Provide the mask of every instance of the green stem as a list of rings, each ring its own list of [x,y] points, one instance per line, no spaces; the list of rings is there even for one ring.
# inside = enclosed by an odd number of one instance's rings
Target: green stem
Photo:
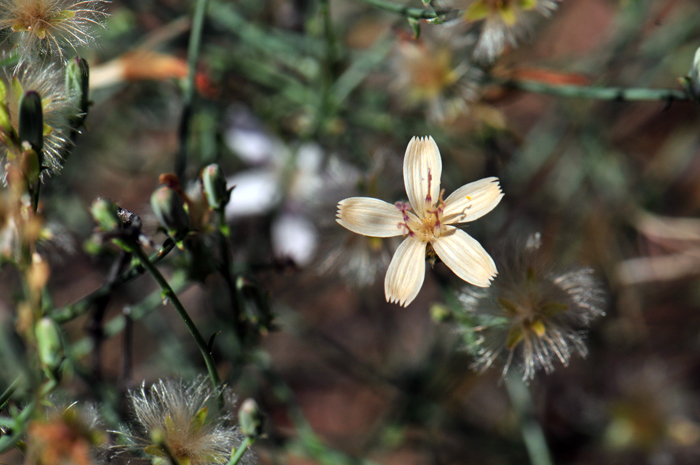
[[[138,244],[133,244],[131,252],[139,259],[144,267],[158,284],[161,288],[163,292],[163,297],[168,299],[173,305],[194,339],[202,354],[214,389],[219,389],[221,382],[211,353],[206,342],[168,282],[154,265],[150,261],[148,257]]]
[[[3,393],[0,397],[0,409],[2,409],[9,400],[14,393],[18,387],[20,383],[20,377],[17,377]]]
[[[505,382],[508,394],[519,419],[524,442],[532,465],[553,465],[551,454],[547,445],[545,436],[540,424],[536,419],[532,400],[528,388],[522,380],[522,374],[515,369],[505,377]]]
[[[629,101],[687,101],[692,100],[685,90],[669,89],[632,88],[610,87],[600,87],[565,85],[554,85],[536,81],[528,81],[508,80],[508,81],[495,82],[505,87],[529,92],[553,95],[568,98],[576,98],[606,100]]]
[[[116,287],[130,281],[143,274],[147,270],[141,265],[137,265],[122,273],[116,280],[107,282],[101,287],[82,299],[68,306],[56,309],[51,312],[51,316],[57,323],[61,324],[72,320],[88,311],[97,300],[111,294]],[[159,262],[169,254],[175,246],[175,242],[170,239],[168,239],[160,250],[152,255],[149,259],[150,263],[154,264]]]
[[[183,112],[179,130],[180,142],[178,157],[176,161],[175,172],[180,180],[184,180],[184,177],[187,165],[187,150],[194,97],[196,67],[200,50],[203,25],[207,8],[208,0],[198,0],[194,13],[188,49],[188,76],[184,83],[183,98]]]
[[[24,434],[28,425],[30,419],[36,408],[36,401],[31,401],[18,416],[10,435],[0,437],[0,454],[4,453],[16,444]]]
[[[255,440],[249,437],[246,437],[239,447],[236,450],[234,454],[227,463],[227,465],[237,465],[245,453],[247,452],[248,448],[254,444]]]
[[[382,0],[360,0],[365,3],[380,9],[398,14],[407,17],[418,19],[434,19],[448,12],[440,11],[432,11],[419,8],[406,7],[406,6]]]

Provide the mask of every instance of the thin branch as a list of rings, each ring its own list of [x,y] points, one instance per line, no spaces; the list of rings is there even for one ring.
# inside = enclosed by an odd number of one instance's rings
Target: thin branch
[[[546,94],[569,98],[575,98],[624,101],[660,101],[664,102],[679,101],[688,101],[692,100],[685,90],[673,89],[661,89],[581,86],[567,85],[554,85],[537,81],[505,80],[507,81],[494,81],[504,87],[534,93]]]
[[[106,282],[102,286],[85,297],[70,305],[56,309],[51,312],[51,316],[57,323],[61,324],[77,318],[87,312],[94,304],[98,300],[112,293],[115,288],[132,280],[142,275],[147,270],[141,265],[136,265],[120,275],[116,280]],[[175,246],[174,240],[168,239],[159,251],[151,255],[150,262],[154,264],[159,262],[169,254]]]
[[[141,247],[137,244],[133,244],[131,251],[141,262],[144,267],[158,284],[161,288],[163,297],[167,299],[171,302],[188,329],[195,341],[203,356],[214,389],[219,389],[221,382],[211,353],[206,342],[186,310],[171,287],[168,282],[143,251]]]
[[[445,14],[449,13],[449,11],[434,11],[418,8],[414,8],[382,0],[360,0],[379,9],[399,14],[408,18],[421,19],[435,19]]]
[[[203,25],[207,8],[208,0],[198,0],[193,18],[188,50],[188,76],[184,83],[183,102],[183,112],[181,118],[179,129],[180,142],[178,156],[176,160],[175,172],[180,180],[184,180],[184,177],[187,165],[187,149],[188,145],[191,119],[193,112],[193,108],[195,92],[195,82],[196,68],[200,50]]]

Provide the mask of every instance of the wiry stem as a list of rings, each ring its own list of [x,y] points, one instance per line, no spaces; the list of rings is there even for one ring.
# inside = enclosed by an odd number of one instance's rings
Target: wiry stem
[[[52,311],[50,316],[59,324],[67,322],[87,312],[97,300],[109,295],[118,286],[134,279],[144,273],[146,269],[141,265],[133,267],[121,274],[118,278],[113,281],[109,280],[98,289],[87,296],[72,304]],[[152,255],[149,259],[150,263],[154,264],[160,261],[167,256],[170,251],[175,247],[175,242],[170,239],[168,239],[160,250]]]
[[[245,453],[247,452],[248,448],[254,444],[255,440],[247,436],[238,448],[237,448],[235,452],[227,463],[227,465],[237,465]]]
[[[131,251],[141,262],[144,267],[154,279],[162,289],[163,297],[168,299],[173,305],[194,339],[203,356],[213,387],[218,390],[221,383],[212,355],[206,342],[186,310],[167,281],[156,267],[150,261],[139,245],[134,244]]]
[[[529,92],[553,95],[568,98],[576,98],[625,101],[688,101],[692,99],[685,90],[674,89],[627,88],[617,87],[605,87],[562,85],[554,85],[538,81],[509,80],[496,82],[505,87]]]
[[[394,3],[382,0],[361,0],[363,2],[380,9],[399,14],[408,18],[421,19],[434,19],[448,12],[438,12],[424,9],[408,7],[404,5]]]
[[[547,445],[545,436],[540,425],[535,416],[533,403],[528,388],[522,381],[522,374],[515,369],[505,377],[506,388],[514,408],[519,419],[524,442],[532,465],[553,465],[551,454]]]
[[[183,100],[183,112],[180,123],[179,131],[180,143],[178,155],[176,161],[175,172],[180,180],[184,180],[184,177],[187,165],[187,148],[189,139],[190,123],[193,111],[195,84],[196,67],[200,49],[203,26],[208,0],[198,0],[193,18],[188,50],[188,76],[184,83]]]

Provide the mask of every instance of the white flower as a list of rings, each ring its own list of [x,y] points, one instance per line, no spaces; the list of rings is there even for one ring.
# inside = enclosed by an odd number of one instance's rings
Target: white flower
[[[385,277],[385,293],[387,301],[406,306],[414,300],[423,284],[426,252],[434,251],[446,265],[462,279],[476,286],[487,287],[498,272],[491,257],[475,239],[453,225],[474,221],[494,209],[503,196],[497,178],[491,177],[464,185],[444,200],[440,185],[442,163],[438,147],[432,137],[412,138],[407,147],[403,168],[405,188],[411,205],[400,202],[393,205],[378,199],[359,197],[345,199],[338,204],[337,223],[356,233],[373,237],[392,237],[402,235],[406,237],[393,256]]]

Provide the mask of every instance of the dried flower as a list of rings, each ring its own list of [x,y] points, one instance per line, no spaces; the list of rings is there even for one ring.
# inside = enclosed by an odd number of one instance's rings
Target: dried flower
[[[78,46],[84,46],[91,43],[93,39],[90,29],[96,25],[100,25],[107,14],[101,9],[108,0],[0,0],[0,29],[11,28],[13,35],[17,36],[16,40],[21,60],[25,60],[29,57],[55,56],[64,59],[65,48],[73,49]]]
[[[501,275],[488,290],[466,288],[460,297],[463,309],[454,315],[467,344],[467,349],[477,357],[472,368],[484,371],[500,360],[505,359],[503,375],[507,373],[513,361],[521,368],[524,380],[532,379],[537,370],[543,369],[548,373],[554,369],[553,360],[558,359],[565,367],[573,354],[586,355],[587,350],[581,328],[587,327],[594,318],[604,315],[604,294],[591,269],[585,268],[562,271],[552,268],[541,254],[539,233],[531,237],[525,245],[511,246],[497,258]]]
[[[408,145],[404,160],[404,182],[410,204],[398,202],[394,205],[374,198],[354,197],[343,200],[338,205],[337,222],[350,231],[370,237],[393,237],[402,235],[406,238],[397,249],[388,268],[385,280],[385,293],[387,301],[406,306],[414,300],[423,284],[426,253],[430,255],[435,252],[449,268],[463,280],[480,287],[487,287],[497,272],[495,264],[489,255],[475,239],[453,225],[474,221],[492,210],[503,198],[497,178],[486,178],[463,186],[444,200],[440,185],[442,162],[438,147],[432,137],[412,138]]]
[[[27,459],[25,463],[39,465],[71,464],[76,465],[90,465],[95,463],[95,458],[101,454],[99,448],[105,441],[105,434],[100,428],[100,424],[96,409],[91,406],[79,409],[75,403],[64,409],[55,408],[50,410],[46,418],[30,421],[27,432]]]
[[[392,84],[393,91],[400,97],[402,103],[409,107],[424,107],[428,120],[439,123],[452,120],[468,111],[470,102],[476,99],[480,72],[459,55],[448,41],[441,37],[433,38],[425,33],[420,40],[404,39],[397,41],[395,57],[392,63],[396,77]]]
[[[10,127],[2,128],[0,151],[2,155],[12,159],[20,154],[22,150],[19,135],[19,111],[20,101],[25,92],[32,91],[36,92],[41,98],[42,111],[44,128],[43,139],[43,165],[49,168],[54,173],[60,170],[62,162],[62,150],[69,142],[69,117],[77,112],[72,98],[65,90],[62,72],[55,64],[45,67],[23,66],[17,69],[14,74],[4,76],[0,85],[4,87],[4,98],[0,105],[4,105],[9,122]]]
[[[181,464],[196,465],[227,463],[233,447],[238,447],[244,439],[238,428],[234,424],[232,415],[218,411],[217,402],[218,392],[211,388],[207,379],[199,378],[191,382],[160,380],[147,389],[144,385],[140,390],[131,391],[128,395],[133,415],[132,426],[127,434],[122,435],[128,444],[118,448],[134,450],[150,457],[154,464],[167,464],[169,454]],[[241,463],[255,463],[251,453],[246,453]],[[234,396],[230,395],[230,404]]]
[[[455,24],[461,23],[469,28],[469,33],[474,32],[478,33],[473,54],[478,61],[489,63],[495,60],[507,46],[515,47],[518,43],[527,33],[527,27],[528,15],[533,12],[538,12],[545,16],[549,16],[552,11],[557,8],[557,0],[470,0],[466,7],[462,16]]]

